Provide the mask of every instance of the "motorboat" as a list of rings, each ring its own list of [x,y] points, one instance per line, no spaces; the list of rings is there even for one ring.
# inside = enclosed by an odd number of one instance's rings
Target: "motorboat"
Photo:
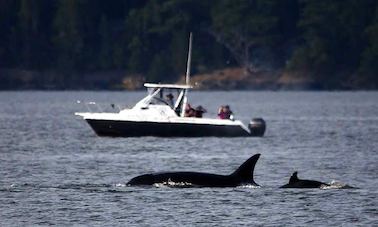
[[[94,113],[90,112],[76,113],[75,114],[84,118],[98,136],[129,137],[151,136],[168,137],[203,137],[207,136],[224,137],[259,136],[263,136],[265,131],[265,121],[261,118],[253,119],[246,127],[240,120],[197,117],[188,117],[183,107],[187,97],[186,95],[191,86],[187,85],[167,84],[158,84],[146,83],[145,86],[148,90],[148,95],[138,102],[135,106],[130,109],[123,109],[117,113],[107,113],[102,112]],[[177,94],[177,99],[171,103],[165,97],[171,94]]]
[[[75,115],[81,116],[99,136],[124,137],[140,137],[145,136],[168,137],[206,137],[210,136],[217,137],[232,137],[263,136],[266,128],[265,121],[261,118],[256,118],[251,120],[247,127],[242,121],[234,119],[231,115],[226,119],[202,117],[201,110],[189,108],[188,101],[188,91],[193,88],[189,83],[192,37],[190,34],[186,79],[186,84],[168,84],[146,83],[144,85],[148,92],[146,96],[138,102],[131,108],[122,109],[118,112],[77,112]],[[187,113],[192,110],[197,111],[195,115]]]

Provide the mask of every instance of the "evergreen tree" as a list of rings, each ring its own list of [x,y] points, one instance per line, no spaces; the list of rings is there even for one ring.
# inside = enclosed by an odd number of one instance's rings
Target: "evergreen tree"
[[[370,88],[377,88],[378,86],[378,28],[378,3],[375,8],[375,14],[372,21],[370,25],[366,28],[365,33],[368,40],[368,44],[364,50],[362,54],[361,62],[360,62],[358,78],[354,79],[357,80],[357,85],[359,85]]]
[[[132,73],[144,75],[156,81],[174,82],[185,72],[188,34],[193,31],[194,40],[192,72],[204,72],[223,67],[238,65],[245,68],[246,73],[259,71],[268,67],[272,69],[283,69],[296,72],[303,76],[309,75],[324,87],[332,88],[350,86],[344,84],[354,83],[367,87],[376,87],[378,49],[377,40],[377,12],[378,2],[374,0],[346,0],[342,1],[324,0],[223,0],[216,1],[204,0],[124,0],[106,1],[98,0],[0,0],[0,70],[5,68],[42,71],[49,70],[70,75],[85,72],[119,69]],[[64,80],[68,83],[75,83],[79,78],[65,76]],[[47,80],[54,81],[54,77]]]
[[[110,68],[112,64],[112,58],[111,53],[112,53],[110,33],[109,28],[108,21],[106,15],[102,15],[99,27],[99,36],[101,37],[100,46],[100,52],[98,53],[99,59],[99,63],[101,67],[101,69],[110,69]]]
[[[245,68],[246,72],[254,72],[259,70],[256,64],[256,60],[255,56],[258,48],[270,45],[274,42],[278,34],[276,34],[278,22],[278,17],[274,13],[278,1],[265,0],[256,0],[252,1],[238,0],[234,1],[222,0],[213,8],[212,14],[213,24],[209,31],[212,35],[228,49],[239,65]]]
[[[83,38],[82,31],[80,26],[79,11],[79,1],[73,0],[59,0],[56,15],[54,21],[54,28],[55,34],[53,40],[55,47],[58,52],[57,59],[57,65],[61,71],[66,72],[71,72],[76,69],[80,69],[80,62],[82,57],[83,45]]]
[[[152,82],[158,83],[163,82],[167,82],[171,81],[172,77],[172,71],[173,73],[172,66],[168,60],[169,58],[167,54],[159,53],[157,53],[154,57],[147,74],[147,81]]]
[[[302,15],[298,23],[299,27],[302,31],[303,44],[297,47],[289,65],[289,69],[301,70],[311,74],[315,80],[327,86],[333,87],[338,86],[348,80],[348,78],[357,68],[362,49],[363,38],[362,34],[367,22],[366,18],[371,14],[369,9],[372,5],[372,1],[363,1],[351,0],[341,1],[319,0],[310,0],[308,1],[303,1],[303,6]]]
[[[20,63],[21,67],[27,68],[31,68],[33,64],[32,60],[37,56],[33,56],[36,51],[35,45],[37,42],[39,27],[39,22],[38,1],[34,0],[21,0],[20,9],[18,13],[19,23],[18,31],[17,31],[21,46],[20,45],[21,50],[19,53],[21,54]]]
[[[149,64],[147,62],[143,61],[143,56],[144,58],[145,53],[143,45],[141,41],[138,37],[133,37],[128,46],[129,50],[130,56],[128,60],[128,70],[135,73],[140,73],[145,72],[145,64]]]
[[[339,10],[340,3],[327,0],[314,1],[311,0],[307,1],[303,1],[303,8],[301,17],[297,24],[302,31],[302,37],[303,43],[301,46],[297,47],[289,66],[292,69],[300,69],[306,71],[312,71],[322,73],[324,73],[333,66],[334,62],[331,56],[331,51],[332,45],[331,41],[335,40],[335,36],[337,36],[337,21],[336,17]]]

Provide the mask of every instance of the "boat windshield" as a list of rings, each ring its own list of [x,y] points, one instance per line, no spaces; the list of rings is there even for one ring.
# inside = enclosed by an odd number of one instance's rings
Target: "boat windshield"
[[[179,99],[180,95],[182,89],[172,88],[148,88],[148,92],[150,96],[151,94],[153,97],[150,102],[151,105],[167,105],[171,107],[171,108],[175,110],[176,105],[180,98]]]

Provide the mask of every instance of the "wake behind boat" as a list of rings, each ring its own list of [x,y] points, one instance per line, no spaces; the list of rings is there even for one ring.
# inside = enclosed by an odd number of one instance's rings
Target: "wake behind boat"
[[[163,137],[203,137],[207,136],[222,137],[264,136],[265,128],[265,123],[263,119],[259,118],[254,119],[246,126],[239,120],[234,120],[230,114],[223,119],[213,118],[203,118],[202,114],[205,110],[201,107],[196,109],[190,108],[187,98],[188,92],[192,87],[189,84],[192,38],[190,34],[188,60],[185,85],[173,84],[159,84],[147,83],[143,85],[148,89],[148,95],[138,102],[133,108],[120,110],[118,113],[96,113],[88,112],[74,113],[86,120],[98,136],[129,137],[154,136]]]

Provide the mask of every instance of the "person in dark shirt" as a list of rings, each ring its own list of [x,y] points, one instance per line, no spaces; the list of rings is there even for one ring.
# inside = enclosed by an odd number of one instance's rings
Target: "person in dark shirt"
[[[166,99],[168,104],[173,108],[174,106],[174,99],[173,101],[174,97],[171,93],[170,93],[166,95]]]
[[[199,106],[195,109],[195,117],[200,118],[204,117],[203,116],[203,113],[206,113],[207,112],[205,108],[204,109],[201,105]]]
[[[195,114],[195,109],[192,107],[191,106],[188,102],[185,109],[185,117],[195,117],[196,113]]]

